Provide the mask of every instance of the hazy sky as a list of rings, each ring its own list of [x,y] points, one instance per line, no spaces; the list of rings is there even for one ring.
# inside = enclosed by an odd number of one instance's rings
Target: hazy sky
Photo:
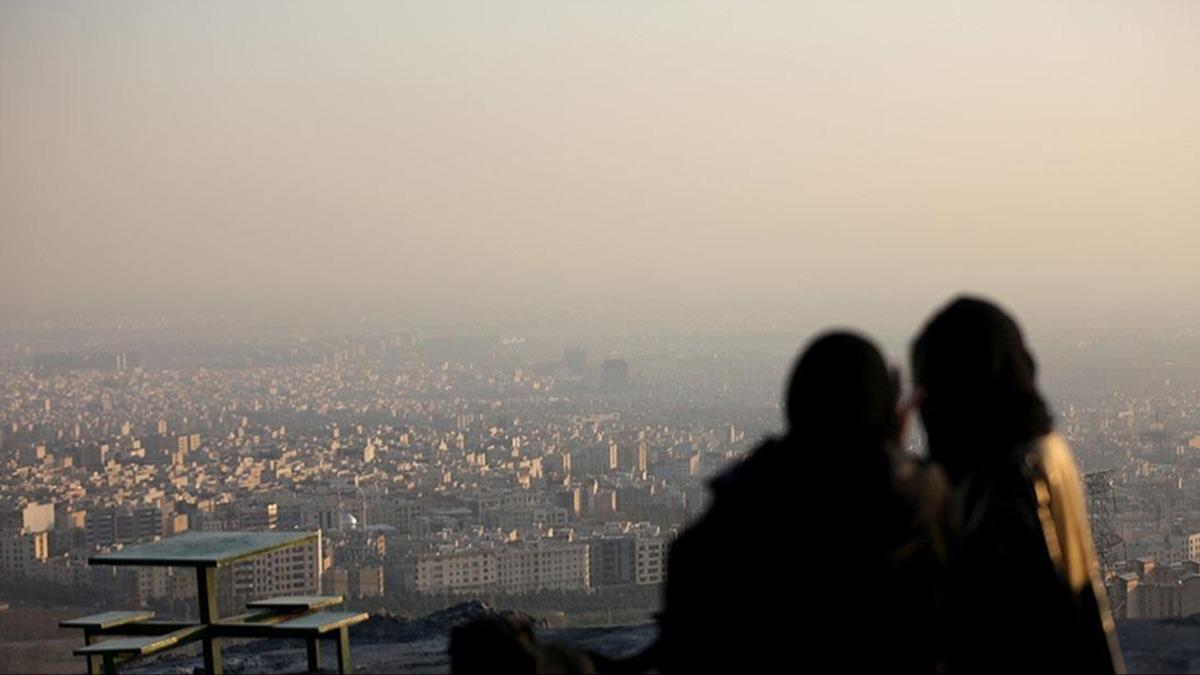
[[[614,307],[715,315],[774,310],[843,318],[874,311],[924,311],[958,289],[986,292],[1028,312],[1196,310],[1200,288],[1200,2],[829,2],[321,2],[5,2],[0,3],[0,314],[15,316],[92,312],[430,310]]]

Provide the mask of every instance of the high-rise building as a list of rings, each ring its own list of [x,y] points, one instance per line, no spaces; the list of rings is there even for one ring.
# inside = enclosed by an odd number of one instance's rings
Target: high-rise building
[[[667,545],[665,539],[661,537],[639,537],[637,541],[636,584],[653,584],[662,583],[665,575]]]
[[[352,565],[347,567],[331,569],[322,575],[323,593],[330,595],[338,595],[349,598],[365,598],[382,596],[384,592],[384,568],[379,565]]]
[[[125,505],[118,507],[92,509],[87,512],[85,521],[86,539],[89,546],[106,546],[116,543],[129,544],[148,541],[171,533],[170,523],[173,519],[173,507],[166,511],[158,506],[148,505],[135,506]]]
[[[48,557],[48,535],[46,531],[36,532],[19,531],[14,533],[0,534],[0,574],[9,575],[25,575],[31,573],[35,566],[46,561]]]
[[[412,568],[414,590],[423,593],[472,593],[487,590],[495,590],[506,593],[526,593],[542,591],[585,591],[590,589],[589,545],[583,542],[537,541],[530,543],[444,553],[434,553],[418,556]]]
[[[267,597],[289,595],[314,595],[320,592],[323,567],[321,538],[319,532],[316,540],[284,548],[221,568],[220,572],[223,576],[220,581],[221,605],[227,610],[244,607],[246,602]]]
[[[582,475],[605,475],[617,468],[619,464],[619,445],[613,440],[609,439],[589,446],[575,453],[572,458],[572,464],[576,472]]]
[[[588,349],[581,347],[568,347],[564,349],[564,365],[571,371],[578,374],[585,372],[588,360]]]
[[[41,463],[45,458],[47,453],[45,445],[39,443],[37,444],[30,444],[22,445],[19,450],[17,459],[20,466],[32,466]]]
[[[83,445],[77,446],[74,450],[74,461],[76,466],[92,470],[100,469],[106,464],[109,452],[109,445],[105,443],[88,443]]]
[[[413,588],[420,593],[478,591],[496,588],[498,581],[498,556],[495,550],[471,550],[445,554],[432,554],[420,556],[416,560],[413,571],[414,575]]]
[[[629,386],[629,367],[627,361],[620,359],[608,359],[603,362],[600,374],[600,387],[603,391],[610,392],[619,392],[627,390]]]
[[[647,469],[648,447],[647,442],[643,439],[635,442],[626,442],[621,445],[619,451],[619,461],[618,466],[623,471],[632,471],[639,474],[644,473]]]
[[[44,532],[54,527],[56,517],[54,504],[49,503],[43,504],[30,502],[26,504],[0,510],[0,531],[9,533],[21,531],[33,533]]]
[[[542,541],[508,546],[501,549],[497,564],[497,570],[500,589],[507,593],[526,593],[544,591],[585,591],[590,589],[589,546],[583,542]]]
[[[636,584],[637,538],[633,534],[595,536],[589,542],[590,585],[594,588],[631,585]]]

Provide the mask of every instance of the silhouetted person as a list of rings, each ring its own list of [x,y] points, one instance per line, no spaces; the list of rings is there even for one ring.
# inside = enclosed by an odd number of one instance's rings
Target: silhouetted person
[[[448,651],[452,673],[465,675],[475,673],[499,672],[532,674],[537,672],[537,658],[532,627],[524,622],[507,617],[474,620],[454,629],[451,633]]]
[[[948,510],[950,555],[947,585],[948,665],[952,672],[1004,671],[1111,672],[1122,668],[1088,527],[1078,469],[1065,442],[1052,432],[1052,418],[1035,385],[1035,364],[1014,321],[994,305],[977,299],[958,299],[938,313],[924,329],[912,348],[913,371],[932,460],[943,467],[954,489]]]
[[[706,515],[680,535],[670,550],[657,659],[663,673],[738,672],[781,672],[794,669],[866,672],[934,670],[938,660],[938,631],[930,629],[935,616],[935,585],[941,574],[934,523],[941,485],[937,474],[920,469],[900,456],[897,445],[904,425],[898,407],[898,384],[878,350],[860,336],[833,332],[814,341],[797,362],[788,391],[788,435],[764,443],[743,461],[711,483],[713,502]]]

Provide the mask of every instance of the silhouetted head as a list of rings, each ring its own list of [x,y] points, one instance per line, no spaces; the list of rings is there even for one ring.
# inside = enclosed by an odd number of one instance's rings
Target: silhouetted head
[[[533,674],[537,672],[537,657],[533,650],[534,641],[531,627],[527,623],[508,617],[491,617],[471,621],[452,630],[448,647],[451,673],[457,675],[496,672]]]
[[[898,383],[878,349],[868,340],[849,332],[830,332],[816,338],[801,355],[794,369],[788,391],[787,412],[790,434],[819,442],[856,443],[879,443],[899,439],[900,423],[897,415]]]
[[[1014,447],[1051,431],[1052,421],[1035,383],[1036,365],[1024,343],[1020,329],[1008,315],[991,303],[973,298],[959,298],[937,313],[924,328],[912,346],[912,364],[915,383],[922,396],[921,413],[930,446],[930,457],[941,464],[955,481],[988,461],[1011,451]]]

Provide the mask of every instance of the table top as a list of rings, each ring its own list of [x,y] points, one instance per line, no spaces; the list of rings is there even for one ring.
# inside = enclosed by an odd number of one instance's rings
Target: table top
[[[134,623],[151,619],[156,615],[153,611],[143,610],[124,611],[119,609],[118,611],[108,611],[88,616],[61,621],[58,626],[69,628],[92,628],[105,629],[129,623]]]
[[[113,552],[89,557],[89,564],[116,565],[217,567],[240,560],[314,540],[319,536],[316,532],[190,532],[156,542],[131,546]]]

